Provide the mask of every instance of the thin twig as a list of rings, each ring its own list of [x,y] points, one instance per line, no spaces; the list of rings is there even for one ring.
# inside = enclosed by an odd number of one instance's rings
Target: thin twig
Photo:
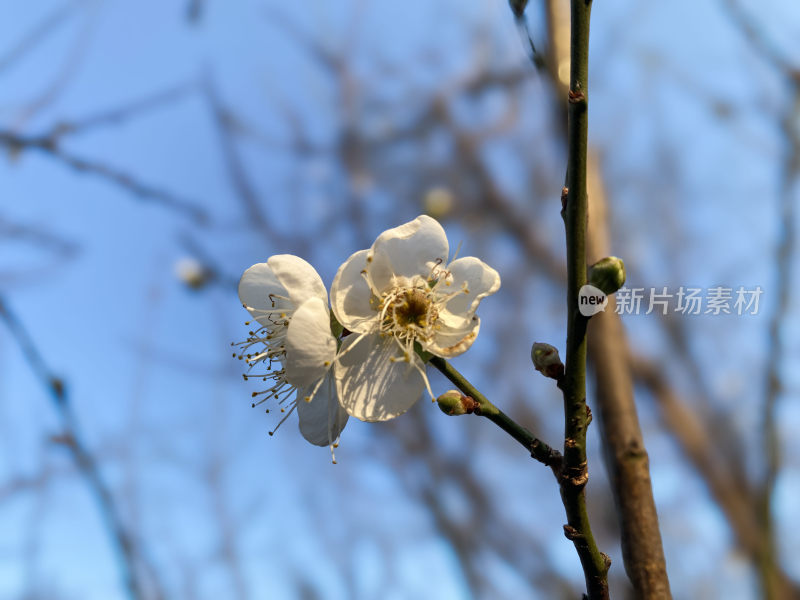
[[[205,211],[190,201],[150,185],[140,182],[132,176],[113,167],[76,156],[62,149],[54,137],[32,137],[19,135],[11,131],[0,130],[0,146],[5,146],[13,154],[28,150],[39,151],[53,158],[77,171],[91,174],[116,184],[134,195],[144,200],[148,200],[184,214],[196,222],[202,224],[208,222],[208,217]]]
[[[775,250],[777,303],[768,325],[769,340],[761,427],[765,474],[753,498],[762,539],[754,558],[759,575],[763,594],[767,600],[795,597],[800,591],[797,586],[789,581],[781,567],[777,549],[773,504],[775,489],[781,464],[779,432],[776,417],[777,406],[782,392],[781,368],[786,353],[781,334],[789,313],[791,280],[794,263],[797,231],[794,190],[800,177],[800,128],[796,125],[800,111],[800,69],[759,25],[756,20],[744,12],[738,0],[725,0],[727,13],[750,45],[783,79],[788,91],[789,102],[781,114],[781,129],[786,135],[781,176],[778,212],[779,224],[778,244]]]
[[[533,458],[557,472],[561,469],[561,456],[559,452],[537,438],[529,431],[517,423],[492,403],[475,388],[468,380],[443,358],[434,356],[427,362],[436,368],[477,405],[470,412],[479,416],[485,417],[497,425],[528,450]]]
[[[98,465],[80,435],[64,382],[52,373],[30,335],[4,299],[0,296],[0,318],[5,324],[37,378],[46,390],[61,420],[63,431],[62,440],[96,501],[116,554],[120,574],[126,594],[132,600],[139,600],[144,598],[142,586],[136,574],[137,559],[133,537],[124,525],[117,505],[108,487],[101,476]]]
[[[29,51],[36,47],[41,41],[45,39],[71,16],[77,2],[69,1],[57,7],[51,12],[46,15],[43,19],[7,52],[4,56],[0,57],[0,72],[6,69],[15,62],[23,57]]]
[[[195,81],[188,81],[143,97],[137,98],[115,108],[103,111],[84,118],[61,121],[54,127],[48,137],[55,139],[68,135],[78,133],[84,133],[93,129],[110,125],[120,125],[126,121],[183,99],[188,95],[197,91],[198,86]]]

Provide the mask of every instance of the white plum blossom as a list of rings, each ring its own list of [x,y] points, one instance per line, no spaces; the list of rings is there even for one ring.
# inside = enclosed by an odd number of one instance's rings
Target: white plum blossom
[[[253,407],[273,399],[284,415],[277,427],[296,409],[298,413],[301,433],[312,444],[333,447],[348,418],[337,399],[332,370],[337,350],[337,341],[331,333],[327,291],[320,277],[312,266],[301,258],[291,255],[276,255],[247,269],[242,276],[238,288],[240,300],[260,327],[250,330],[248,340],[239,343],[239,357],[250,365],[244,379],[260,379],[267,382],[267,389],[253,393],[253,397],[260,397]],[[260,366],[264,372],[252,372]]]
[[[348,414],[366,421],[383,421],[401,415],[417,401],[426,387],[432,397],[423,362],[415,351],[415,343],[424,351],[440,357],[449,358],[463,353],[472,345],[479,331],[480,321],[475,312],[481,299],[499,290],[500,278],[496,271],[475,257],[458,258],[448,264],[449,245],[444,230],[435,219],[423,215],[410,222],[380,234],[370,249],[356,252],[339,268],[331,289],[331,305],[337,320],[352,334],[345,336],[334,370],[340,402]]]

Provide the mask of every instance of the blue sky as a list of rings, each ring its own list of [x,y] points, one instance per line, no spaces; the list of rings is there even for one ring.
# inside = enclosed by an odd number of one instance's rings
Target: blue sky
[[[306,244],[309,233],[336,219],[349,185],[324,154],[298,161],[283,150],[300,114],[307,138],[325,148],[338,138],[342,104],[333,85],[286,28],[284,19],[298,24],[309,37],[335,49],[352,44],[351,61],[359,84],[389,98],[433,88],[485,59],[506,66],[526,63],[504,2],[309,3],[301,10],[274,1],[208,2],[201,21],[187,24],[185,2],[72,2],[72,14],[39,44],[7,66],[1,60],[47,14],[71,3],[0,1],[0,128],[34,136],[180,86],[169,103],[64,138],[64,150],[111,167],[179,197],[211,215],[209,225],[33,150],[0,159],[0,226],[10,223],[38,230],[61,241],[48,245],[29,236],[0,237],[0,290],[33,336],[53,371],[64,376],[87,442],[101,459],[104,473],[175,597],[233,597],[239,580],[251,598],[292,597],[304,576],[328,598],[351,598],[341,568],[355,563],[354,587],[361,597],[424,598],[436,581],[436,598],[467,598],[452,549],[440,538],[425,508],[411,503],[377,447],[390,430],[351,421],[333,469],[325,451],[303,444],[292,418],[273,439],[265,434],[275,421],[249,408],[249,392],[228,344],[245,336],[244,314],[231,286],[212,286],[198,293],[183,286],[174,273],[175,262],[189,254],[186,239],[199,246],[231,278],[275,252],[303,252],[329,285],[339,263],[387,227],[386,216],[400,212],[410,219],[419,211],[414,199],[398,210],[376,191],[365,213],[365,232],[336,224],[317,244]],[[783,140],[772,116],[781,106],[783,87],[746,49],[714,3],[679,2],[643,8],[620,0],[594,6],[592,136],[605,153],[604,164],[618,208],[615,223],[621,252],[644,285],[764,285],[769,308],[771,246],[775,230],[776,165]],[[48,399],[5,330],[0,335],[0,484],[44,471],[55,473],[45,489],[0,499],[0,598],[18,598],[33,580],[46,597],[114,599],[123,597],[112,554],[90,497],[74,474],[66,453],[46,440],[60,429]],[[701,484],[687,475],[671,442],[657,429],[653,411],[643,407],[657,500],[665,508],[666,552],[688,579],[719,563],[735,598],[756,598],[751,575],[729,547],[728,532]],[[761,387],[740,373],[763,357],[765,316],[745,321],[701,320],[696,352],[705,361],[719,353],[723,367],[709,363],[709,375],[723,403]],[[283,246],[256,229],[231,184],[208,103],[198,88],[209,81],[254,134],[239,139],[238,151]],[[559,537],[557,492],[552,485],[543,500],[546,518],[530,524],[559,573],[575,582],[574,550]],[[505,281],[522,268],[507,241],[475,241],[479,225],[448,224],[452,248],[464,241],[464,255],[489,248]],[[518,478],[517,463],[501,463],[514,446],[470,422],[487,453],[478,458],[496,487]],[[771,2],[786,18],[765,24],[795,61],[799,56],[796,6]],[[486,387],[495,383],[481,367],[497,352],[493,338],[485,334],[459,366]],[[507,146],[497,152],[501,180],[515,192],[523,170]],[[778,491],[784,515],[798,483],[796,444],[786,447],[792,459]],[[513,570],[494,561],[490,568],[508,598],[526,589]],[[464,425],[442,418],[434,427],[443,447],[457,448]],[[709,118],[706,96],[728,100],[737,108],[732,121]],[[639,321],[630,324],[632,339],[646,346],[660,348],[655,327]],[[659,181],[670,168],[681,178],[643,198],[640,178]],[[235,570],[218,555],[227,528],[235,533]],[[559,329],[535,312],[526,327],[559,340]],[[486,303],[483,330],[502,327],[506,316]],[[662,252],[671,235],[669,217],[683,236],[678,255]],[[543,236],[560,237],[557,211],[542,217]],[[528,464],[527,491],[553,483]],[[787,432],[800,418],[789,405],[781,413]],[[528,507],[513,495],[508,515],[525,515]],[[469,43],[483,25],[489,33],[484,48]],[[526,370],[521,380],[539,392],[546,387]],[[737,412],[744,422],[758,415],[755,406]],[[385,63],[400,69],[401,78],[384,74]],[[386,591],[392,565],[400,581]],[[356,118],[386,119],[366,110]],[[514,364],[527,369],[524,351]],[[687,495],[692,511],[679,511]]]

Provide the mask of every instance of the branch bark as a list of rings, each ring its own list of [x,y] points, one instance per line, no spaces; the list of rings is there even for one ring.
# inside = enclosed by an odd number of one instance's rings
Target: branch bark
[[[568,523],[564,527],[565,536],[574,543],[584,571],[589,600],[609,598],[607,575],[611,560],[597,548],[589,521],[584,488],[588,480],[586,449],[586,432],[591,417],[586,401],[585,383],[587,346],[586,335],[588,319],[580,314],[578,307],[578,292],[587,281],[586,240],[588,207],[587,182],[588,104],[588,59],[591,0],[571,0],[570,85],[568,93],[568,162],[562,214],[565,223],[567,251],[567,332],[565,372],[559,384],[564,396],[565,428],[563,458],[563,466],[559,477],[562,500],[566,511]]]
[[[434,356],[430,358],[429,363],[436,368],[465,394],[464,402],[470,402],[469,406],[465,408],[467,413],[474,414],[484,417],[496,424],[530,452],[533,458],[552,469],[558,475],[562,461],[559,452],[537,438],[528,430],[517,423],[487,399],[459,372],[443,358]]]
[[[621,537],[621,546],[625,570],[635,592],[635,597],[644,600],[666,599],[671,597],[656,508],[653,496],[649,470],[649,462],[635,406],[626,335],[619,317],[614,310],[615,303],[612,295],[605,311],[593,316],[590,322],[588,341],[588,353],[594,368],[597,407],[605,460],[613,493]],[[590,153],[588,180],[590,195],[590,216],[587,249],[590,264],[610,254],[608,238],[605,197],[597,157]]]

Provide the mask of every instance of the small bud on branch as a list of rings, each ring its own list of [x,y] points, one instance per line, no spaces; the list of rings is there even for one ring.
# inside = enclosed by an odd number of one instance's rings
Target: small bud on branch
[[[531,358],[536,370],[540,372],[545,376],[556,380],[560,380],[564,373],[564,366],[555,347],[549,344],[537,342],[533,344],[531,351]]]
[[[588,283],[593,286],[601,290],[607,295],[611,295],[620,289],[625,282],[626,278],[625,267],[623,261],[617,257],[612,256],[604,258],[597,262],[589,268],[588,277]]]
[[[458,416],[475,412],[479,405],[474,399],[461,393],[457,390],[449,390],[437,398],[436,401],[440,409],[446,414],[452,416]]]

